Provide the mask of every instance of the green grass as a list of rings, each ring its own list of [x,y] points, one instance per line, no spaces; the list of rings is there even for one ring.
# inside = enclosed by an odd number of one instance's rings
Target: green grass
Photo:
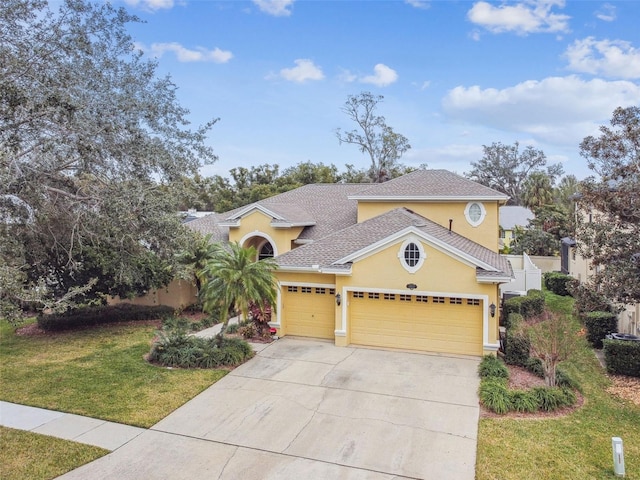
[[[608,379],[595,357],[593,350],[582,341],[580,351],[564,367],[583,385],[585,404],[573,413],[564,417],[552,419],[528,419],[484,418],[480,420],[476,472],[476,480],[577,479],[581,480],[614,478],[611,445],[611,437],[620,436],[624,443],[627,480],[640,480],[640,407],[608,394],[605,390],[609,384]],[[557,311],[571,313],[572,301],[571,297],[560,297],[545,291],[548,306]]]
[[[0,480],[48,480],[56,477],[107,454],[108,450],[97,447],[86,445],[29,432],[0,427]]]
[[[0,326],[0,400],[73,413],[143,427],[150,427],[181,405],[221,378],[226,372],[222,370],[190,370],[170,369],[149,365],[142,357],[149,352],[151,340],[156,329],[148,325],[112,325],[42,336],[18,336],[9,324],[2,322]]]

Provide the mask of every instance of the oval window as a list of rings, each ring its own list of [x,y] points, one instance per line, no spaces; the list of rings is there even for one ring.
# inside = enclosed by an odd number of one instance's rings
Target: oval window
[[[419,263],[420,257],[420,249],[415,243],[411,242],[405,247],[404,252],[404,259],[406,264],[410,267],[415,267]]]
[[[482,203],[476,202],[469,202],[466,207],[464,214],[469,224],[474,227],[479,226],[483,221],[486,215],[486,211]]]

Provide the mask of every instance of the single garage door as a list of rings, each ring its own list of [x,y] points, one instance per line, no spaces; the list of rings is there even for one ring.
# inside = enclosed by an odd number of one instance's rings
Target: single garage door
[[[329,288],[298,286],[287,286],[283,291],[282,310],[283,321],[285,328],[285,335],[289,335],[333,339],[335,335],[335,289]]]
[[[349,317],[351,336],[351,343],[355,344],[470,355],[482,355],[482,301],[475,299],[414,295],[406,295],[364,292],[350,292]]]

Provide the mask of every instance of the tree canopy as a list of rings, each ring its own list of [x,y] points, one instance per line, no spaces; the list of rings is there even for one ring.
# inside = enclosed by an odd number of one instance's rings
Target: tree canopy
[[[405,152],[411,148],[408,139],[395,131],[387,125],[385,117],[380,116],[375,113],[379,103],[383,102],[384,96],[374,95],[369,92],[363,92],[357,95],[350,95],[342,108],[343,112],[353,121],[357,124],[357,128],[350,131],[344,131],[338,127],[336,134],[340,143],[346,143],[358,146],[361,152],[367,154],[371,162],[368,172],[369,180],[375,183],[380,183],[393,178],[393,171],[399,167],[398,161]]]
[[[543,151],[527,145],[522,151],[517,141],[514,145],[506,145],[500,142],[495,142],[489,146],[483,145],[483,158],[476,162],[471,162],[472,170],[465,175],[472,180],[510,196],[509,205],[523,205],[523,195],[526,181],[533,173],[540,172],[546,173],[552,186],[556,179],[562,175],[564,169],[558,164],[547,166],[547,158]]]
[[[64,0],[55,12],[45,0],[4,0],[0,6],[0,221],[0,283],[2,291],[7,277],[20,279],[4,302],[16,302],[34,291],[44,304],[56,305],[76,289],[93,293],[137,293],[170,280],[175,251],[185,242],[185,234],[175,214],[175,200],[159,189],[159,183],[173,180],[186,173],[195,174],[200,164],[217,159],[204,140],[215,120],[195,129],[189,128],[188,111],[177,102],[176,87],[168,77],[156,77],[156,63],[145,60],[126,31],[126,25],[139,19],[107,3],[78,0]]]
[[[590,261],[594,271],[590,281],[603,294],[613,301],[628,303],[640,302],[640,107],[620,108],[615,109],[609,126],[600,126],[600,136],[587,136],[580,145],[580,152],[596,175],[582,181],[578,215],[578,237],[581,254]]]

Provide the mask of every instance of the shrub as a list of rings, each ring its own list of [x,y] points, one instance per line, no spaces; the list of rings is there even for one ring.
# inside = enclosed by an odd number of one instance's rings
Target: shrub
[[[491,355],[485,355],[479,365],[478,370],[479,376],[482,378],[508,378],[509,374],[508,370],[504,363],[500,359],[495,356]]]
[[[565,407],[574,405],[576,401],[576,397],[574,393],[568,389],[557,387],[536,387],[531,390],[532,395],[537,399],[539,409],[546,411],[553,411]]]
[[[526,363],[529,358],[530,342],[525,332],[522,330],[523,318],[520,314],[512,314],[509,317],[509,329],[507,329],[504,343],[505,357],[505,361],[507,364],[520,366],[526,366]]]
[[[544,311],[545,303],[543,291],[531,289],[526,296],[513,297],[507,300],[503,303],[503,312],[504,318],[508,318],[510,314],[516,313],[522,315],[526,319],[539,315]]]
[[[48,331],[59,331],[92,326],[119,322],[152,320],[165,318],[174,314],[174,309],[167,306],[145,306],[123,303],[118,305],[108,306],[97,306],[85,307],[69,311],[62,314],[40,314],[38,317],[38,324],[41,329]]]
[[[510,397],[510,401],[512,409],[518,412],[534,412],[538,410],[538,400],[536,396],[529,390],[511,390],[509,393]]]
[[[582,388],[579,382],[572,377],[567,371],[559,367],[556,370],[556,382],[558,386],[567,388],[573,390],[582,391]]]
[[[503,378],[489,378],[482,381],[479,390],[479,397],[481,402],[485,407],[494,412],[500,414],[507,413],[511,408],[511,403],[510,394],[507,385],[507,380]]]
[[[241,335],[243,337],[249,339],[247,338],[252,338],[256,336],[258,330],[255,324],[251,323],[246,325],[242,326],[237,329],[237,333]]]
[[[505,321],[503,326],[508,330],[519,325],[523,322],[524,318],[521,314],[514,312],[513,312],[506,316]]]
[[[640,377],[640,341],[634,341],[612,340],[606,339],[604,342],[604,354],[607,371],[612,374]]]
[[[529,371],[540,378],[544,378],[544,372],[542,362],[539,358],[528,358],[523,366]]]
[[[558,295],[563,296],[569,296],[571,295],[568,289],[568,284],[574,279],[569,275],[558,272],[547,272],[543,275],[544,281],[544,286],[550,291]]]
[[[603,346],[603,340],[609,334],[617,331],[617,317],[615,313],[603,311],[596,311],[586,313],[583,318],[587,331],[586,338],[593,346],[595,348],[601,349]]]
[[[165,333],[160,333],[160,339],[153,344],[149,356],[149,360],[164,366],[186,368],[215,368],[223,366],[236,366],[251,358],[254,354],[251,346],[241,339],[217,338],[205,339],[187,335],[184,330],[178,328]]]
[[[574,307],[579,317],[583,320],[585,313],[594,311],[613,312],[616,310],[609,301],[604,296],[585,285],[576,279],[573,279],[567,283],[567,288],[569,292],[575,299]]]

